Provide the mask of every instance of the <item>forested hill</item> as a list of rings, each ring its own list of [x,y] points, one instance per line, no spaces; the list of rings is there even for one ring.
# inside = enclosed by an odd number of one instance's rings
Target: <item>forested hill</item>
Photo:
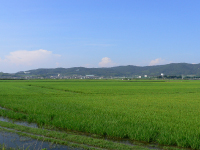
[[[81,75],[85,76],[86,75],[105,76],[114,76],[118,77],[123,76],[144,75],[153,76],[157,76],[163,73],[166,75],[195,75],[200,76],[200,64],[196,64],[178,63],[172,63],[172,64],[153,66],[146,66],[142,67],[129,65],[127,66],[120,66],[108,68],[86,68],[82,67],[66,68],[45,69],[39,69],[26,71],[31,75],[54,75],[59,74],[68,76],[75,75]],[[16,74],[20,74],[24,72],[19,72]]]

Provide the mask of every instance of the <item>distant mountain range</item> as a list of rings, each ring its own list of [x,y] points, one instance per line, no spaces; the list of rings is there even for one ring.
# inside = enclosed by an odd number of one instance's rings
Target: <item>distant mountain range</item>
[[[196,64],[178,63],[171,63],[171,64],[152,66],[144,66],[144,67],[128,65],[129,66],[120,66],[108,68],[87,68],[81,67],[65,68],[45,69],[41,69],[29,70],[25,72],[19,72],[15,74],[18,75],[27,74],[32,75],[51,76],[60,74],[60,75],[64,76],[81,75],[83,76],[87,75],[104,76],[106,77],[111,76],[120,77],[124,76],[129,77],[136,75],[141,75],[141,76],[145,75],[152,76],[157,76],[161,75],[161,73],[172,76],[175,75],[193,75],[200,76],[200,64]]]

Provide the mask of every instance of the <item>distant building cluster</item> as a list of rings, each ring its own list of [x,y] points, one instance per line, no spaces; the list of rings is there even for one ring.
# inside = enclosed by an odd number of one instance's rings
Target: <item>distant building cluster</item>
[[[0,79],[119,79],[123,80],[140,79],[196,79],[194,80],[200,79],[200,77],[193,75],[181,75],[175,76],[165,75],[164,73],[160,73],[160,75],[158,76],[140,75],[136,75],[125,77],[127,76],[118,77],[120,76],[98,76],[90,74],[88,75],[62,75],[62,73],[59,73],[52,75],[45,74],[41,75],[31,75],[30,72],[24,72],[20,74],[14,74],[2,73],[1,71],[0,75]],[[78,69],[77,71],[79,71]]]

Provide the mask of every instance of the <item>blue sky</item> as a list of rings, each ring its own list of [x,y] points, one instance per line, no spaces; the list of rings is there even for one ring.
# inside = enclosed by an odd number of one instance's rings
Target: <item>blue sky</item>
[[[172,63],[179,63],[183,62],[190,63],[200,63],[199,59],[200,53],[200,0],[117,0],[39,0],[1,0],[0,11],[0,71],[13,73],[18,71],[41,68],[51,68],[62,67],[66,68],[73,67],[109,67],[123,65],[135,65],[139,66],[158,65]]]

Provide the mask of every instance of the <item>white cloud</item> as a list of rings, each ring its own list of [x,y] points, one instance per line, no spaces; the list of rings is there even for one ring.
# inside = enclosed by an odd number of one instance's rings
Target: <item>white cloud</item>
[[[160,58],[156,58],[158,59],[152,60],[149,64],[149,66],[158,65],[166,64],[168,62],[165,60]]]
[[[54,63],[56,64],[56,67],[60,67],[61,64],[58,62]]]
[[[20,65],[32,65],[39,62],[44,62],[54,57],[58,57],[61,55],[52,54],[52,52],[50,51],[39,49],[41,50],[29,51],[23,50],[12,52],[10,52],[10,54],[6,56],[4,60],[2,60],[13,64]]]
[[[93,67],[92,66],[91,64],[85,64],[83,65],[82,66],[82,67],[89,68]]]
[[[6,56],[2,59],[0,57],[0,67],[2,68],[10,68],[10,71],[6,71],[8,72],[12,72],[19,71],[22,69],[33,69],[49,67],[53,67],[57,66],[55,65],[57,61],[56,60],[61,56],[57,54],[53,54],[51,51],[40,49],[41,50],[36,50],[32,51],[22,50],[11,52]],[[7,70],[9,69],[5,69]]]
[[[112,66],[116,65],[110,58],[106,57],[105,57],[103,58],[102,59],[100,63],[99,61],[99,66],[102,67],[114,67]]]

